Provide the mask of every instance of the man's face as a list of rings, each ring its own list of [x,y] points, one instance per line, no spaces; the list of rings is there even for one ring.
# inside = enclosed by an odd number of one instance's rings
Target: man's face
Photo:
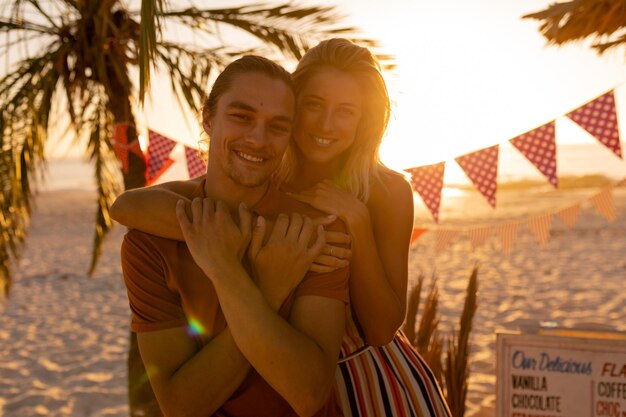
[[[295,102],[292,90],[282,81],[260,73],[253,72],[239,74],[233,78],[231,85],[218,99],[215,112],[205,123],[205,128],[210,137],[209,165],[207,173],[214,176],[214,180],[229,180],[240,186],[249,187],[256,187],[264,185],[278,167],[290,139],[294,114]]]

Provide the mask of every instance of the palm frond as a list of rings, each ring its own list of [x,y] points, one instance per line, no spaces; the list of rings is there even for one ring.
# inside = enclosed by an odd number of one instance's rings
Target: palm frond
[[[106,104],[100,101],[96,103],[91,122],[92,130],[88,142],[88,151],[95,168],[94,172],[98,189],[95,233],[91,260],[88,273],[91,277],[94,271],[101,252],[103,242],[113,223],[110,214],[110,208],[116,196],[120,192],[119,181],[114,173],[117,168],[112,162],[116,160],[112,153],[109,139],[112,135],[113,118],[107,111]],[[101,94],[99,97],[104,98]]]
[[[522,18],[538,20],[542,22],[539,30],[549,43],[560,45],[568,42],[579,41],[589,38],[594,39],[594,48],[600,53],[606,50],[626,43],[626,3],[622,0],[575,0],[567,2],[552,4],[543,10],[522,16]]]
[[[188,27],[207,31],[214,36],[208,25],[199,23],[211,22],[225,24],[241,30],[268,44],[272,45],[282,52],[296,59],[300,59],[302,55],[310,46],[309,41],[316,41],[323,37],[345,33],[354,33],[357,29],[350,27],[332,27],[342,18],[335,13],[334,7],[300,7],[287,3],[269,8],[262,4],[257,4],[234,8],[216,9],[205,9],[189,8],[181,10],[170,11],[163,13],[163,17],[176,19]]]
[[[153,62],[157,47],[157,36],[160,32],[161,27],[160,20],[165,8],[166,0],[142,0],[141,5],[140,37],[139,58],[139,74],[140,78],[139,85],[140,90],[139,95],[140,102],[143,103],[146,92],[150,84],[151,63]]]

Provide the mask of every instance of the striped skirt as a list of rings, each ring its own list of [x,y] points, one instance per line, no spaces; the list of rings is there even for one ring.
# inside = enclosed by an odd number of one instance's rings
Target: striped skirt
[[[391,344],[381,347],[365,346],[356,350],[349,350],[345,341],[342,347],[342,359],[340,359],[336,374],[336,396],[346,417],[389,417],[393,416],[404,417],[450,417],[451,415],[441,391],[430,369],[402,332],[398,332]]]

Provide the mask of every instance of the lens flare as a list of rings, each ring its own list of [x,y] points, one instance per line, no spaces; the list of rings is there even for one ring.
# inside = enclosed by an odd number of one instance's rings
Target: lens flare
[[[188,321],[188,325],[186,327],[187,333],[191,336],[199,336],[205,334],[205,329],[203,325],[196,319],[192,317],[190,317]]]

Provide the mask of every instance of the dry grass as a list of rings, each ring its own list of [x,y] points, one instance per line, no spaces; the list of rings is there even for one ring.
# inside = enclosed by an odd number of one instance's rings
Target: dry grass
[[[439,294],[436,282],[436,276],[433,276],[432,285],[425,301],[417,333],[415,329],[416,319],[419,309],[424,277],[420,275],[417,286],[411,290],[409,294],[407,320],[403,328],[406,335],[431,368],[436,378],[443,389],[453,417],[463,417],[465,413],[465,403],[468,389],[470,340],[473,318],[477,309],[478,271],[478,266],[475,266],[469,279],[464,305],[460,320],[458,331],[453,330],[453,335],[447,341],[445,359],[443,355],[444,345],[438,329],[439,321],[438,306]]]

